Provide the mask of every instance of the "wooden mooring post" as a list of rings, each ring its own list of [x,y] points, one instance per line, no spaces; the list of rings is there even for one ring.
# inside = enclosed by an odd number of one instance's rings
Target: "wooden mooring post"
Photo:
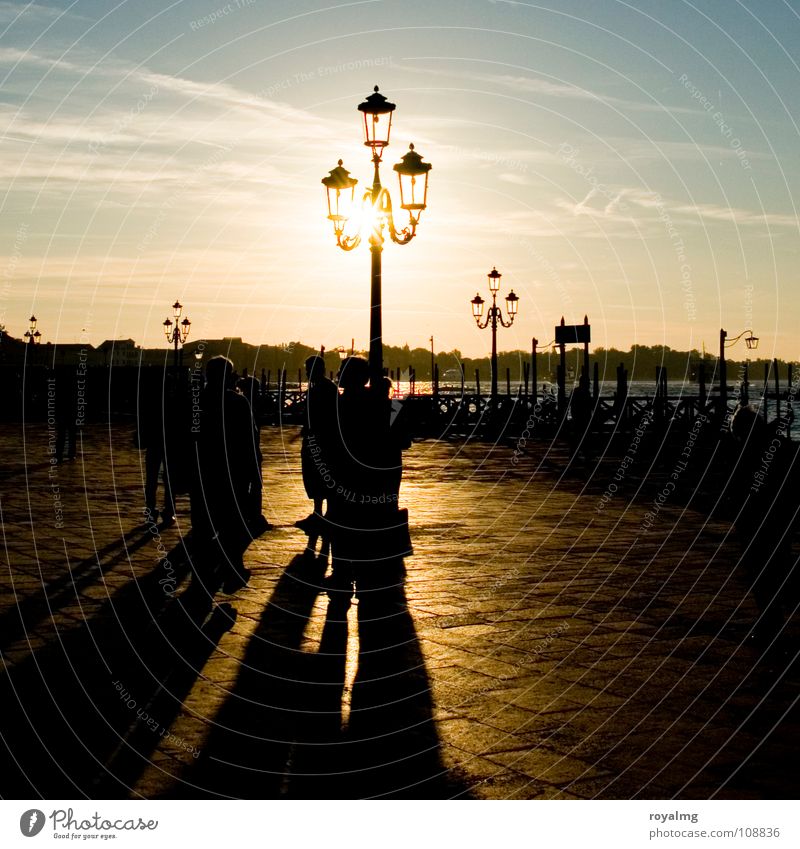
[[[741,405],[745,406],[749,405],[749,361],[744,363],[742,374],[741,401]]]
[[[559,414],[563,418],[566,414],[567,409],[566,394],[566,355],[565,344],[563,341],[558,345],[559,351],[559,364],[557,368],[557,402]],[[565,326],[565,320],[562,315],[560,323],[562,327]]]
[[[705,364],[703,361],[698,367],[698,386],[699,408],[699,413],[704,414],[707,406],[707,392],[706,379]]]
[[[777,357],[773,361],[776,407],[776,420],[780,420],[781,414],[780,387],[779,380],[779,370]]]
[[[614,406],[618,417],[626,407],[626,403],[628,394],[628,373],[624,366],[624,362],[620,362],[616,369],[616,389]]]

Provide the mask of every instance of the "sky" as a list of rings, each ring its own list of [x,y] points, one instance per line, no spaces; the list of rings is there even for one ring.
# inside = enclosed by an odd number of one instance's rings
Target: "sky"
[[[800,145],[800,3],[777,0],[634,0],[561,0],[548,4],[494,0],[363,0],[341,3],[312,0],[146,0],[27,3],[0,1],[0,324],[20,338],[34,312],[45,341],[68,343],[130,337],[147,347],[163,344],[162,323],[178,298],[192,322],[192,339],[238,336],[249,342],[368,347],[370,253],[366,245],[345,253],[335,243],[321,180],[341,159],[362,187],[373,177],[356,107],[376,84],[397,106],[382,170],[383,183],[396,194],[392,167],[412,144],[432,166],[427,207],[412,243],[383,250],[384,342],[422,347],[480,356],[490,348],[489,332],[476,329],[469,303],[476,291],[489,298],[487,275],[494,265],[502,273],[500,298],[512,287],[520,298],[518,318],[497,340],[502,351],[549,343],[562,314],[569,325],[590,317],[593,347],[651,345],[716,350],[721,327],[732,337],[751,328],[761,340],[757,355],[797,360]],[[742,341],[729,356],[745,356]]]

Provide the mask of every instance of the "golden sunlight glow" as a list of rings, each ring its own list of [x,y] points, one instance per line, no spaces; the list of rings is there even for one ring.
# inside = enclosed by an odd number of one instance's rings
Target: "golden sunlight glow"
[[[359,234],[364,241],[368,241],[371,237],[380,238],[381,226],[385,223],[386,215],[379,208],[379,206],[372,203],[365,198],[361,205],[359,212],[360,216],[354,216],[354,221],[357,225]]]

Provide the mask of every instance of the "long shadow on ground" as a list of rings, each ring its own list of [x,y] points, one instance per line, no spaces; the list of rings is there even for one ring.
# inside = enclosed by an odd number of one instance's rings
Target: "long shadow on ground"
[[[125,797],[171,723],[209,655],[232,622],[229,609],[217,607],[211,617],[211,596],[190,588],[180,596],[165,595],[161,562],[145,578],[135,579],[108,599],[93,617],[63,632],[54,627],[50,641],[42,648],[35,648],[20,662],[6,668],[0,676],[0,796],[7,798],[102,798]],[[178,583],[189,569],[182,544],[168,554]]]
[[[445,798],[463,794],[464,788],[442,765],[434,721],[429,679],[405,596],[402,560],[382,571],[381,586],[373,586],[358,599],[358,667],[349,700],[349,717],[342,712],[348,665],[348,598],[330,600],[319,648],[315,653],[301,649],[302,637],[323,582],[326,560],[296,556],[281,576],[244,657],[236,686],[220,712],[206,747],[184,786],[183,794],[243,798],[361,798],[372,797]]]

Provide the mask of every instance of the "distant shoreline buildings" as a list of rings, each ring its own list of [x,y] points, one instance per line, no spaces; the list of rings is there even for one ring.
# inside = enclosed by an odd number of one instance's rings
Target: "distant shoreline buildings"
[[[175,350],[171,347],[146,348],[140,346],[132,339],[105,340],[97,346],[86,343],[43,343],[33,346],[22,339],[15,338],[4,332],[0,341],[0,365],[24,365],[30,356],[30,365],[53,367],[82,365],[88,367],[140,367],[172,365]],[[246,343],[239,337],[224,337],[220,339],[201,339],[186,343],[178,353],[184,366],[194,366],[196,353],[201,353],[203,362],[218,354],[229,357],[239,369],[247,367],[251,373],[257,368],[290,368],[300,353],[302,359],[317,351],[297,343],[261,346]]]
[[[3,331],[0,335],[0,367],[21,367],[26,364],[40,367],[79,366],[84,368],[109,367],[164,367],[173,365],[175,350],[171,347],[144,348],[131,339],[106,340],[96,346],[85,343],[58,343],[44,342],[30,350],[30,344]],[[187,342],[179,353],[183,367],[192,369],[198,361],[207,362],[212,356],[223,355],[232,360],[237,371],[259,376],[263,369],[274,377],[283,369],[292,377],[302,370],[307,356],[319,353],[321,349],[298,342],[257,345],[244,342],[241,337],[224,337],[219,339],[197,339]],[[664,346],[633,345],[629,350],[597,347],[590,353],[590,364],[598,363],[602,380],[613,380],[616,368],[621,362],[628,371],[630,380],[653,380],[656,366],[668,368],[670,380],[694,379],[697,364],[705,361],[707,375],[713,375],[717,356],[695,350],[680,351]],[[430,348],[412,348],[407,344],[403,346],[384,345],[384,365],[396,374],[412,368],[420,381],[429,379],[431,364]],[[476,368],[485,378],[489,373],[489,357],[465,357],[458,349],[434,354],[442,379],[451,379],[463,370],[466,382],[473,383]],[[502,381],[508,368],[513,380],[521,379],[523,364],[530,361],[530,351],[516,350],[501,352],[498,357],[498,371]],[[551,350],[540,348],[537,354],[537,369],[541,379],[548,380],[555,371],[558,355]],[[329,371],[337,371],[340,360],[349,353],[340,347],[325,351]],[[764,366],[775,362],[770,358],[750,359],[751,379],[760,380]],[[580,370],[581,348],[568,348],[568,367]],[[729,369],[743,365],[744,360],[727,359]],[[780,370],[785,370],[788,361],[778,360]],[[196,360],[195,353],[203,355]]]

